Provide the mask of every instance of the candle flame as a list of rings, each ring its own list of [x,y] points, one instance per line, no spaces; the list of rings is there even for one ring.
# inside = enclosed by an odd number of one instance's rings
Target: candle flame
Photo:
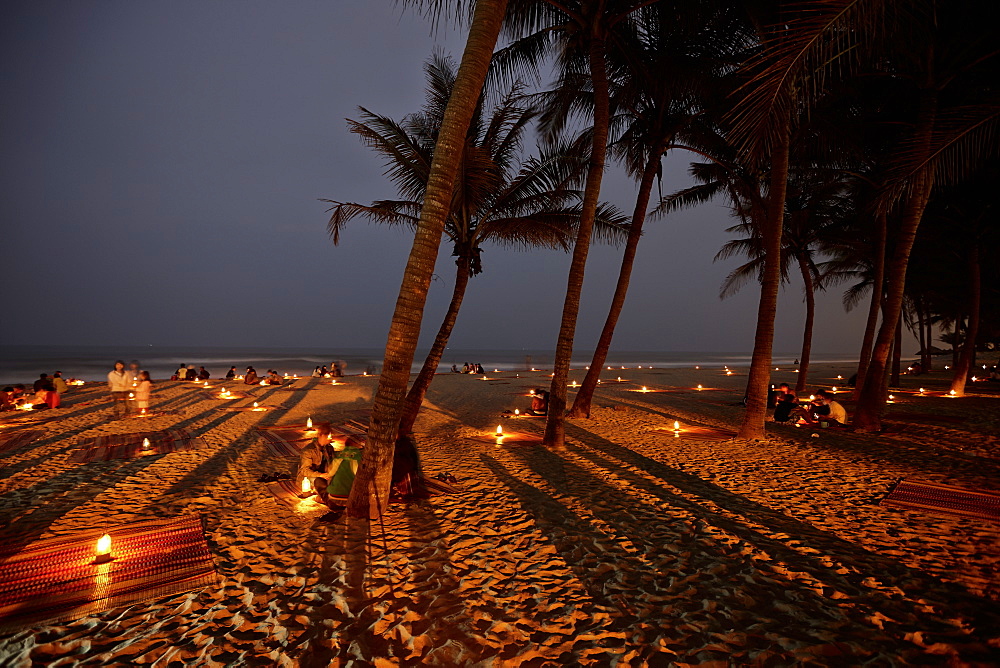
[[[674,431],[680,431],[680,426],[679,421],[674,421]]]
[[[648,392],[648,390],[646,386],[642,386],[641,391],[644,392]]]
[[[700,391],[704,388],[703,387],[701,384],[699,384],[696,389]]]
[[[956,390],[952,390],[949,392],[949,396],[957,396],[957,394]]]
[[[922,395],[925,391],[925,388],[921,387],[920,389],[919,387],[919,391]]]
[[[838,388],[835,386],[831,388],[831,390],[833,393],[837,393],[838,392]]]
[[[515,415],[516,416],[520,414],[519,411],[519,409],[515,409],[514,413]]]
[[[258,407],[258,402],[253,402],[253,407],[256,408]]]
[[[146,450],[150,449],[151,445],[149,439],[145,437],[142,443],[142,449]]]
[[[111,548],[111,538],[109,534],[104,534],[98,539],[96,547],[96,555],[101,556],[110,554]]]
[[[311,491],[311,485],[310,481],[308,477],[304,477],[302,480],[301,489],[302,493],[307,493]]]
[[[310,417],[307,418],[307,424],[306,422],[307,429],[312,429],[313,427],[313,423],[310,415]]]
[[[496,435],[497,437],[501,437],[503,436],[503,432],[502,427],[501,425],[497,425],[496,431]]]

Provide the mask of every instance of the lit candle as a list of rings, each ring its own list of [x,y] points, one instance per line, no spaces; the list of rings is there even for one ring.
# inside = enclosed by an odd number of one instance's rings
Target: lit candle
[[[311,417],[311,416],[307,418],[307,422],[306,425],[307,429],[312,430],[313,428],[313,424]]]
[[[698,370],[700,369],[700,366],[695,366],[695,369]]]
[[[612,367],[610,366],[607,367],[608,370],[612,370]]]
[[[832,393],[836,393],[838,392],[838,388],[834,386],[834,387],[831,388]]]
[[[147,410],[148,409],[142,408],[140,411],[140,415],[144,417],[146,416]]]
[[[894,403],[894,395],[890,395],[892,394],[888,395],[888,403]]]
[[[838,375],[837,378],[838,380],[842,380],[843,379],[842,375]]]
[[[727,370],[726,375],[729,376],[733,375],[733,372],[731,370]]]
[[[103,534],[98,540],[96,545],[95,558],[93,563],[98,564],[109,563],[113,558],[111,555],[111,538],[109,534]]]
[[[495,368],[494,371],[495,373],[499,373],[499,369]]]
[[[332,379],[334,380],[331,380],[331,385],[336,385],[337,383],[336,379]]]
[[[301,485],[301,492],[304,494],[308,494],[312,489],[310,481],[308,477],[303,477]]]
[[[572,387],[576,388],[578,385],[576,381],[574,380],[571,384]]]
[[[130,400],[134,399],[135,394],[130,392],[128,397]]]
[[[679,421],[674,421],[674,430],[675,432],[679,432],[680,430],[680,426]]]
[[[503,432],[502,427],[501,425],[497,425],[496,432],[496,434],[495,434],[497,438],[502,438],[503,436]]]
[[[975,376],[972,376],[971,381],[973,382],[977,382],[978,380],[979,379]]]
[[[925,390],[925,388],[921,387],[920,389],[919,387],[919,392],[921,395],[924,394]]]
[[[519,416],[519,409],[515,409],[514,414],[515,416]]]
[[[620,376],[618,377],[617,378],[617,382],[621,382],[622,380]]]
[[[261,386],[265,386],[267,385],[267,381],[265,380],[261,380],[259,384]]]
[[[777,367],[775,367],[775,369],[776,371],[781,370]]]
[[[701,391],[703,388],[704,387],[700,384],[699,384],[696,389],[699,391]]]
[[[258,402],[253,402],[253,408],[258,408]]]
[[[142,449],[144,450],[148,450],[151,448],[151,444],[148,438],[144,438],[143,442],[142,443]]]
[[[210,387],[208,382],[206,380],[204,383],[204,387],[207,388],[209,388]]]
[[[956,390],[951,390],[948,396],[952,398],[956,397],[957,395],[957,394]]]
[[[535,391],[533,388],[529,390],[529,394],[532,395],[536,394],[535,393]]]
[[[646,386],[642,386],[641,391],[644,392],[648,392],[648,390]]]
[[[945,370],[949,370],[950,368],[951,367],[947,365],[943,368],[945,368]]]
[[[809,397],[809,401],[814,401],[815,399],[815,395],[810,395]]]

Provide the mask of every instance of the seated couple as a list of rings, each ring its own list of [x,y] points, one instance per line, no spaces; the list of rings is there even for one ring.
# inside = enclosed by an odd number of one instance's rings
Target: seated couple
[[[805,406],[800,407],[794,393],[786,392],[778,395],[773,418],[775,422],[787,422],[825,426],[821,423],[829,423],[829,426],[846,426],[848,419],[846,409],[834,399],[835,395],[827,390],[821,390],[816,393],[816,398]]]
[[[362,451],[359,447],[349,446],[331,436],[327,427],[321,427],[317,436],[302,452],[295,480],[297,489],[301,489],[303,478],[308,478],[320,501],[334,511],[328,519],[335,520],[349,495],[361,461]],[[429,496],[420,469],[419,459],[414,438],[409,435],[398,438],[394,450],[390,497],[392,501],[421,499]]]

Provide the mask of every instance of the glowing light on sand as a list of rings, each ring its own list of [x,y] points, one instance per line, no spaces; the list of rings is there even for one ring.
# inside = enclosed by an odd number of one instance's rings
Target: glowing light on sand
[[[480,380],[486,381],[489,380],[489,379],[485,374]]]
[[[533,388],[529,390],[529,395],[535,395],[535,391]]]
[[[814,401],[815,399],[815,395],[810,395],[809,397],[809,401]]]
[[[781,370],[779,368],[779,367],[775,367],[775,371]]]
[[[578,383],[574,380],[571,384],[570,386],[574,388],[578,387]]]
[[[100,564],[111,561],[111,550],[112,542],[109,534],[103,534],[98,540],[96,546],[94,563]]]
[[[308,494],[312,489],[310,481],[308,477],[303,477],[301,485],[301,492],[304,494]]]
[[[519,409],[515,409],[514,411],[514,415],[517,416],[521,415],[520,414]]]
[[[890,395],[892,394],[888,395],[888,399],[887,403],[894,403],[894,395]]]
[[[207,389],[208,388],[211,386],[209,384],[206,380],[203,385],[203,387]]]
[[[151,444],[148,438],[144,438],[142,444],[142,449],[144,450],[148,450],[151,448]]]
[[[695,366],[696,371],[697,370],[700,370],[700,366]]]
[[[834,387],[831,388],[832,393],[836,393],[838,392],[838,388],[834,386]]]
[[[949,370],[950,368],[951,367],[947,365],[943,368],[946,370]]]
[[[731,370],[727,370],[726,373],[727,376],[729,376],[733,375],[733,372]]]
[[[647,392],[649,391],[646,386],[642,386],[641,390],[639,391],[643,392]]]
[[[363,372],[362,376],[367,376],[369,375],[366,370],[365,372]]]
[[[495,436],[498,438],[502,438],[504,436],[503,432],[502,427],[501,425],[497,425]]]
[[[971,379],[972,382],[977,382],[979,380],[976,376],[972,376]]]
[[[622,382],[622,380],[620,376],[616,378],[617,382]]]
[[[135,396],[133,392],[132,394],[130,391],[129,396],[129,400],[133,400]]]
[[[306,427],[310,430],[313,429],[313,423],[310,415],[307,419]]]
[[[331,380],[331,385],[337,385],[337,382],[335,378]]]
[[[145,417],[147,413],[147,409],[143,408],[140,411],[140,415],[141,417]]]
[[[609,366],[608,365],[607,370],[612,370],[612,368],[613,367]]]
[[[843,376],[842,375],[838,375],[836,378],[839,380],[842,380],[843,378]]]
[[[703,386],[700,384],[698,385],[697,385],[696,389],[699,391],[703,390]]]
[[[679,421],[674,421],[674,425],[673,428],[674,432],[679,432],[680,430],[680,426]]]
[[[499,369],[495,368],[494,371],[495,373],[499,373]]]
[[[265,380],[261,380],[259,384],[261,386],[265,386],[267,385],[267,381]]]
[[[919,394],[922,395],[925,393],[925,388],[921,387],[920,389],[919,387]]]
[[[956,398],[957,396],[957,391],[955,390],[951,390],[947,396],[950,398]]]
[[[532,367],[531,367],[530,371],[539,371],[536,368]]]

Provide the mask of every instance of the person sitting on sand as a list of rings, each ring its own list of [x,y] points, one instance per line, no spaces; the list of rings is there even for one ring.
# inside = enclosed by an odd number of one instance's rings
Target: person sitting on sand
[[[65,380],[62,377],[61,371],[56,371],[53,376],[52,383],[57,393],[62,394],[68,391],[69,387]]]
[[[782,423],[787,422],[791,419],[791,412],[799,406],[794,393],[780,393],[778,394],[773,416],[773,421]]]
[[[821,390],[816,393],[816,398],[812,403],[812,408],[800,408],[792,414],[797,415],[808,425],[813,425],[827,423],[832,426],[846,426],[848,419],[847,411],[839,402],[835,401],[834,394],[826,390]]]
[[[55,390],[54,386],[46,373],[41,373],[39,379],[35,381],[33,385],[33,391],[37,393],[41,390],[49,390],[53,391]]]
[[[251,366],[247,368],[247,370],[244,379],[244,383],[248,385],[256,385],[259,381],[257,374],[254,368]]]
[[[269,370],[267,378],[267,383],[270,385],[282,385],[282,379],[275,370]]]
[[[547,415],[549,399],[549,392],[541,389],[536,389],[535,393],[532,397],[531,407],[528,412],[530,414],[539,416],[543,416]]]
[[[311,374],[311,377],[317,378],[322,376],[321,370],[320,366],[316,366]]]
[[[322,502],[333,509],[338,499],[342,504],[349,494],[361,459],[361,450],[352,446],[345,446],[342,442],[331,439],[328,428],[320,427],[317,437],[305,448],[300,456],[295,489],[301,489],[302,478],[309,478],[312,486]]]
[[[228,380],[233,379],[237,376],[236,367],[232,365],[230,369],[227,373],[225,377]]]
[[[0,391],[0,411],[4,411],[13,410],[15,407],[15,399],[13,387],[7,386]]]
[[[139,372],[139,380],[135,392],[136,407],[140,412],[149,408],[150,397],[152,388],[152,382],[148,371],[143,370]]]
[[[174,380],[182,381],[186,380],[187,376],[187,371],[186,364],[181,363],[174,375],[175,376]]]
[[[210,379],[210,373],[206,370],[204,366],[199,366],[197,377],[198,381],[204,381]]]
[[[198,374],[197,370],[192,366],[188,367],[186,375],[186,380],[193,381],[197,380]]]

